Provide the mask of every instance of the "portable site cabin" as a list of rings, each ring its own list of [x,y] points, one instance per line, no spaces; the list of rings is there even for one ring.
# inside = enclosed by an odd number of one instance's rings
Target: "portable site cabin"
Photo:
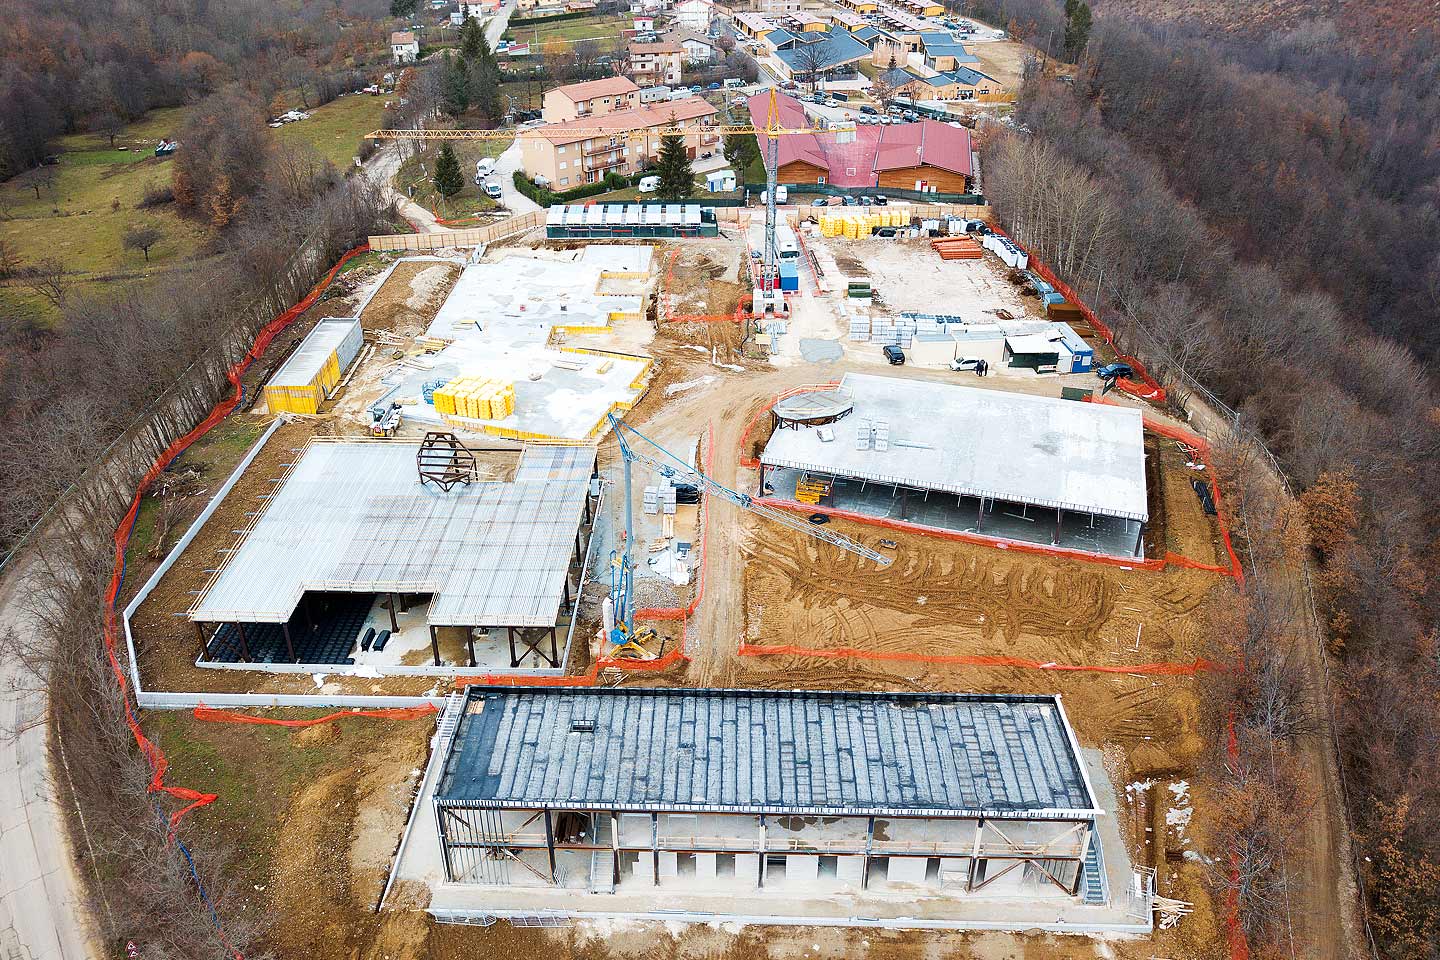
[[[556,205],[549,208],[546,219],[546,235],[548,239],[641,239],[658,238],[713,237],[718,235],[718,225],[713,208],[704,208],[695,204],[648,203],[644,204],[627,204]]]
[[[301,342],[295,351],[281,366],[264,388],[264,397],[269,412],[318,414],[320,406],[331,394],[363,346],[363,330],[359,318],[322,319]]]
[[[730,192],[736,190],[737,180],[735,172],[729,169],[710,172],[706,174],[706,190],[713,193],[720,192]]]
[[[1052,332],[1027,334],[1005,337],[1005,358],[1009,366],[1034,369],[1038,372],[1076,373],[1089,371],[1093,365],[1093,349],[1061,323]]]

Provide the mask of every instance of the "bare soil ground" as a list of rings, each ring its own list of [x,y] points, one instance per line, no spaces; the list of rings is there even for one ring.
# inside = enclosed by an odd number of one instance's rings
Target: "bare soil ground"
[[[871,542],[882,536],[898,541],[896,564],[880,573],[788,531],[769,529],[716,500],[710,506],[706,593],[685,640],[690,663],[665,674],[630,675],[626,684],[1041,692],[1061,694],[1084,747],[1103,747],[1116,788],[1148,778],[1187,778],[1198,811],[1207,803],[1200,731],[1200,687],[1194,678],[799,656],[738,656],[741,641],[926,654],[1006,654],[1045,662],[1117,665],[1190,660],[1206,654],[1198,626],[1211,591],[1232,589],[1220,575],[1179,568],[1156,573],[1039,557],[836,521],[838,527]],[[1150,940],[1103,942],[1068,937],[839,930],[669,928],[660,924],[583,925],[560,931],[519,930],[502,923],[486,930],[433,925],[423,916],[424,891],[399,890],[399,907],[376,918],[367,912],[399,830],[412,770],[421,766],[430,725],[355,721],[356,726],[297,735],[224,726],[212,735],[193,721],[169,717],[173,735],[199,742],[177,782],[205,783],[206,772],[230,770],[220,802],[203,812],[217,831],[246,831],[256,897],[242,907],[272,910],[280,919],[270,944],[278,955],[341,958],[577,957],[774,958],[841,956],[880,960],[1112,958],[1210,960],[1223,954],[1216,913],[1202,884],[1204,866],[1192,861],[1158,862],[1167,894],[1195,902],[1195,914]],[[892,373],[854,360],[777,369],[743,361],[736,324],[660,324],[649,347],[658,363],[651,390],[626,419],[659,437],[713,435],[715,478],[737,490],[754,489],[754,474],[737,465],[741,431],[766,399],[799,383],[832,379],[849,369]],[[196,669],[194,633],[179,619],[203,578],[196,572],[167,579],[137,617],[147,686],[163,689],[315,690],[309,675],[282,678]],[[1216,527],[1199,509],[1179,447],[1154,437],[1148,445],[1161,482],[1151,488],[1157,546],[1213,563]],[[193,572],[211,568],[270,478],[318,424],[282,427],[253,470],[191,547]],[[683,245],[684,296],[709,308],[721,298],[711,285],[726,282],[737,297],[745,291],[719,274],[727,246]],[[1180,839],[1154,842],[1152,791],[1138,791],[1117,812],[1137,862],[1150,862]],[[371,305],[399,325],[435,302],[412,306],[425,267],[394,277]],[[353,680],[335,687],[353,692],[421,693],[434,683],[423,680]],[[614,475],[616,443],[608,437],[600,447],[601,468]],[[953,374],[906,368],[903,376],[953,382]],[[1005,388],[1054,393],[1054,384],[1020,381]],[[579,642],[569,669],[586,670],[590,653]],[[229,470],[212,465],[202,481],[212,489]],[[665,386],[713,378],[667,399]],[[677,624],[661,624],[668,643],[678,642]],[[594,626],[593,609],[582,614],[581,633]],[[136,569],[128,586],[135,590],[147,572]],[[604,590],[592,583],[586,596],[597,600]],[[947,279],[929,280],[942,297]],[[898,275],[886,285],[906,290]]]
[[[366,331],[382,330],[401,336],[413,336],[423,333],[459,278],[461,269],[457,264],[421,261],[399,263],[367,306],[361,318]]]

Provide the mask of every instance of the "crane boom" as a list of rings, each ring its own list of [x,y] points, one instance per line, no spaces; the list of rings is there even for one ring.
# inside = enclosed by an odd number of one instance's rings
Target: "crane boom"
[[[891,558],[835,531],[814,525],[788,511],[755,501],[751,496],[731,489],[691,466],[611,413],[610,421],[626,461],[641,464],[662,474],[695,484],[709,494],[725,500],[744,510],[796,531],[826,542],[883,566],[891,564]],[[670,462],[664,462],[635,449],[626,436],[627,432],[653,446],[667,457]]]

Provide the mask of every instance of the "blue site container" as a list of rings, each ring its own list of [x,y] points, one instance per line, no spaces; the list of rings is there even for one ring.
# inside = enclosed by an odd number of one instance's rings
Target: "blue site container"
[[[799,277],[798,268],[795,264],[782,261],[779,265],[780,286],[782,291],[799,291]]]

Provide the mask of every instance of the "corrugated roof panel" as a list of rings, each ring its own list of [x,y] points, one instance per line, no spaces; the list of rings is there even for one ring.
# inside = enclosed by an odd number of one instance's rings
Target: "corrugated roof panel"
[[[704,690],[574,690],[497,688],[480,690],[489,724],[463,724],[437,795],[441,800],[494,806],[759,812],[934,813],[957,815],[1039,815],[1091,810],[1093,805],[1065,719],[1055,698],[940,694],[875,694]],[[573,731],[574,717],[595,719],[593,732]]]

